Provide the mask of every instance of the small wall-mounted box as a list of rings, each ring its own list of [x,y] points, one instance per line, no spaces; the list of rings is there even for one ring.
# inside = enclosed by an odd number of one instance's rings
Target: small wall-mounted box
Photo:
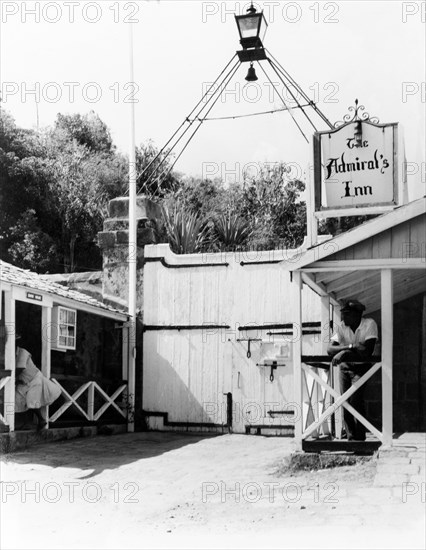
[[[292,342],[285,340],[275,341],[273,342],[266,340],[261,342],[261,355],[264,360],[273,360],[279,363],[292,361]]]

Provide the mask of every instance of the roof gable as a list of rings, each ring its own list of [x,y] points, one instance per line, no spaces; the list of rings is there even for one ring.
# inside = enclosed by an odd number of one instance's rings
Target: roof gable
[[[315,246],[301,253],[293,258],[291,270],[293,271],[307,266],[323,259],[333,260],[343,259],[346,250],[351,247],[355,247],[368,249],[368,240],[371,244],[371,254],[375,254],[373,245],[374,237],[379,235],[390,229],[405,223],[419,216],[425,215],[426,209],[426,198],[424,197],[400,207],[388,213],[368,221],[363,224],[344,233]],[[424,227],[424,219],[422,223],[416,224],[417,232],[422,231],[421,227]],[[402,234],[405,228],[400,228],[399,230]],[[419,242],[425,241],[423,237]],[[380,240],[376,238],[376,243]],[[392,257],[390,254],[387,258]],[[392,250],[388,253],[392,254]]]

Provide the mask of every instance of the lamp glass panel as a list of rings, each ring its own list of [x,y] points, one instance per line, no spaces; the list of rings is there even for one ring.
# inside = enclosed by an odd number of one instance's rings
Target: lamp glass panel
[[[239,26],[242,39],[243,38],[251,38],[257,36],[259,20],[259,14],[257,14],[252,16],[239,19]]]

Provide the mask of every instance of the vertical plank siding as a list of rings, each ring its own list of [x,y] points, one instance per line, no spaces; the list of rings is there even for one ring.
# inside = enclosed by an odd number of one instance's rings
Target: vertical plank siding
[[[244,257],[240,254],[174,255],[166,244],[145,247],[145,258],[163,258],[169,268],[159,261],[148,261],[144,268],[144,298],[143,385],[143,407],[145,412],[167,413],[168,429],[173,429],[173,423],[226,424],[226,394],[231,391],[233,398],[233,431],[244,433],[247,425],[260,425],[268,421],[273,427],[289,420],[283,415],[267,415],[270,410],[283,411],[293,400],[293,366],[292,361],[274,371],[274,382],[269,381],[270,368],[256,365],[263,362],[266,348],[257,341],[251,342],[251,358],[247,357],[248,343],[238,339],[257,338],[272,342],[277,338],[294,340],[294,335],[271,337],[267,332],[283,332],[284,329],[259,328],[264,325],[289,324],[294,322],[296,289],[288,270],[292,264],[275,263],[240,265],[240,261],[257,262],[269,261],[283,255],[283,251],[256,253],[254,258]],[[303,322],[321,322],[321,301],[315,293],[305,286],[303,293]],[[304,353],[321,353],[321,334],[303,335]],[[154,415],[147,415],[148,426],[162,429],[163,423]],[[229,265],[192,267],[191,264],[225,264]],[[238,329],[248,326],[254,329],[246,331]],[[189,265],[185,268],[172,267]]]
[[[388,230],[378,234],[355,245],[340,251],[327,258],[330,260],[379,259],[400,258],[402,263],[404,258],[410,257],[415,258],[424,258],[426,249],[425,223],[423,217],[419,216],[395,226]]]

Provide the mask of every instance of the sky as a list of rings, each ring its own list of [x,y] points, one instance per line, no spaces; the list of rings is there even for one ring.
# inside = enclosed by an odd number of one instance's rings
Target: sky
[[[135,100],[137,144],[152,139],[158,147],[163,146],[200,100],[203,94],[240,47],[234,16],[245,13],[249,3],[240,1],[159,0],[128,2],[124,0],[20,2],[1,0],[1,65],[0,72],[2,104],[22,127],[32,128],[52,125],[58,113],[87,113],[94,109],[110,128],[115,143],[124,153],[129,150],[131,99]],[[371,116],[379,117],[381,123],[398,122],[404,133],[409,197],[411,201],[425,193],[425,50],[425,2],[371,1],[285,2],[276,0],[254,3],[264,11],[269,27],[263,44],[332,123],[343,119],[357,98]],[[244,167],[255,171],[259,163],[288,162],[294,176],[303,177],[312,159],[312,128],[300,111],[291,111],[309,139],[307,143],[288,112],[226,120],[206,121],[177,162],[176,170],[187,175],[238,180]],[[249,84],[244,80],[249,66],[246,62],[239,69],[209,115],[214,118],[238,116],[280,109],[283,104],[260,68],[256,68],[259,81]],[[295,104],[265,61],[262,66],[290,106]],[[134,83],[130,82],[129,25],[134,27]],[[313,115],[312,119],[318,131],[327,129],[325,123]]]

